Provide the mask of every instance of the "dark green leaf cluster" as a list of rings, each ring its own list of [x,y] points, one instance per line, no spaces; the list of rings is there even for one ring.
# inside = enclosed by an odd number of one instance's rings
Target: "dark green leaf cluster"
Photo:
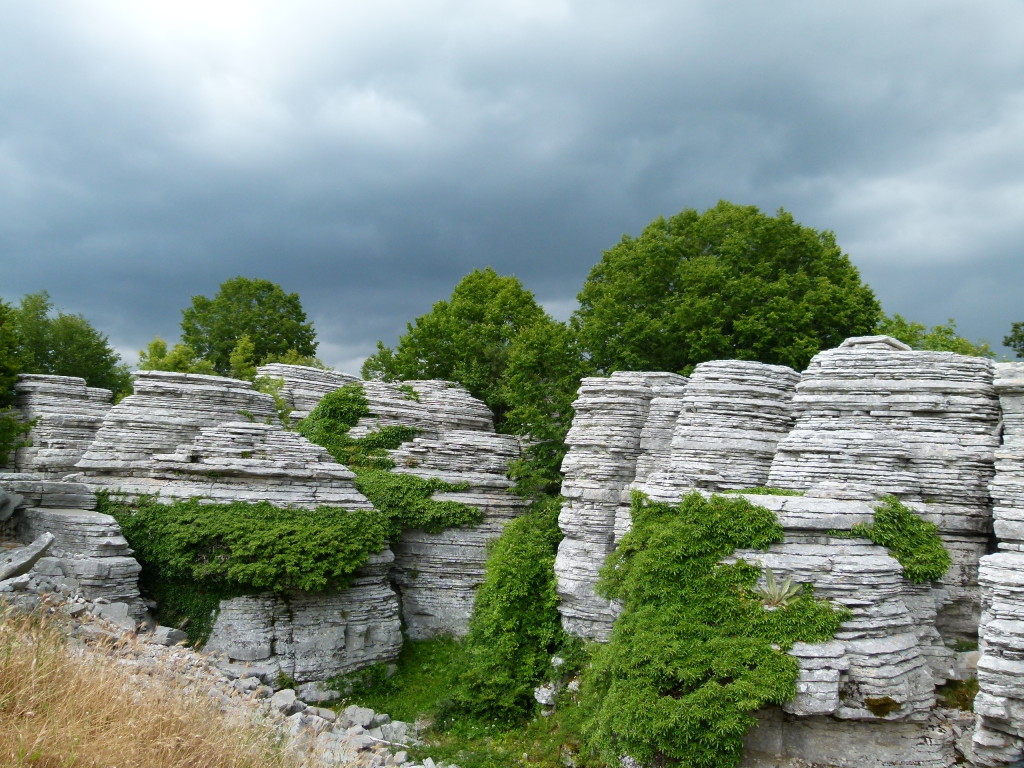
[[[19,367],[17,353],[17,338],[14,322],[14,310],[0,299],[0,465],[4,464],[7,456],[18,444],[19,440],[25,433],[25,426],[11,407],[14,399],[14,384],[17,378]]]
[[[1024,322],[1014,322],[1011,326],[1011,331],[1003,340],[1003,344],[1013,349],[1017,358],[1024,358]]]
[[[19,373],[44,374],[81,377],[92,387],[109,389],[118,397],[131,392],[131,376],[128,368],[109,344],[107,337],[98,331],[80,314],[54,313],[54,306],[46,290],[23,297],[18,307],[13,310],[10,318],[17,341],[16,353]]]
[[[463,670],[456,680],[449,711],[442,714],[446,720],[467,719],[496,722],[509,725],[519,722],[535,710],[533,691],[551,669],[551,654],[567,641],[560,624],[553,566],[558,544],[563,538],[557,524],[560,498],[549,498],[537,504],[527,513],[508,524],[500,537],[491,543],[484,582],[478,592],[468,634],[464,642],[465,654]]]
[[[247,591],[317,591],[345,586],[354,572],[365,563],[371,553],[382,551],[387,542],[387,519],[377,510],[348,511],[324,506],[313,510],[276,507],[266,502],[218,504],[195,499],[164,504],[157,497],[143,497],[128,503],[106,497],[101,510],[114,516],[143,566],[155,567],[165,578],[219,585]]]
[[[289,355],[311,357],[315,355],[317,344],[313,327],[307,320],[298,294],[284,292],[280,285],[263,279],[252,279],[239,276],[223,282],[214,298],[194,296],[190,307],[182,310],[182,343],[198,357],[210,363],[219,375],[230,375],[232,370],[231,353],[235,352],[235,369],[241,369],[243,358],[254,365],[270,359]],[[247,338],[243,352],[236,349],[243,336]]]
[[[480,509],[450,500],[439,501],[432,498],[434,492],[447,492],[465,490],[466,485],[448,483],[436,478],[424,478],[412,475],[396,473],[384,469],[356,468],[356,486],[390,522],[389,536],[396,537],[403,529],[410,528],[422,529],[430,533],[438,533],[450,527],[477,525],[483,520]]]
[[[782,529],[773,513],[740,497],[712,496],[709,500],[694,492],[675,507],[648,502],[640,493],[633,496],[633,526],[604,569],[600,587],[607,596],[622,601],[624,610],[615,624],[610,642],[598,648],[583,679],[581,703],[585,713],[585,736],[592,749],[613,764],[625,753],[646,764],[719,768],[739,765],[746,731],[755,721],[750,714],[768,703],[782,703],[796,694],[797,661],[784,653],[795,641],[820,642],[832,638],[847,613],[815,599],[809,587],[786,606],[768,611],[753,592],[760,570],[742,561],[727,565],[719,562],[738,548],[761,549],[782,539]]]
[[[871,333],[881,317],[880,306],[830,232],[820,232],[801,225],[782,209],[773,218],[752,207],[723,202],[701,214],[690,208],[668,219],[655,219],[638,238],[624,237],[592,270],[578,298],[580,307],[573,319],[582,344],[600,371],[639,370],[687,372],[700,362],[718,359],[754,360],[802,369],[818,351],[838,345],[846,337]]]
[[[436,478],[425,478],[387,471],[394,466],[387,452],[414,438],[418,430],[404,426],[386,426],[359,439],[348,436],[349,430],[370,413],[364,391],[359,383],[353,382],[324,396],[310,414],[296,425],[297,430],[309,440],[324,447],[335,459],[349,467],[356,473],[356,486],[390,522],[390,536],[397,536],[403,528],[420,528],[435,533],[453,526],[478,524],[483,514],[477,509],[455,501],[440,501],[432,499],[433,493],[464,490],[466,486],[448,483]]]
[[[903,568],[903,573],[909,580],[918,583],[939,579],[947,572],[951,564],[951,557],[942,542],[936,525],[921,518],[894,496],[890,495],[882,498],[882,505],[875,509],[874,523],[854,525],[851,530],[852,534],[866,538],[879,545],[886,547]]]

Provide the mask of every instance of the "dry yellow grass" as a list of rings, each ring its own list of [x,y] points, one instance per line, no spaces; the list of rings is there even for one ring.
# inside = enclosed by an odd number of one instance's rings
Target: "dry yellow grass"
[[[0,606],[0,765],[8,768],[280,768],[296,765],[280,752],[269,731],[253,724],[245,718],[225,718],[208,696],[185,691],[174,675],[155,673],[150,678],[134,673],[116,660],[123,654],[84,649],[71,644],[51,621],[13,612]]]

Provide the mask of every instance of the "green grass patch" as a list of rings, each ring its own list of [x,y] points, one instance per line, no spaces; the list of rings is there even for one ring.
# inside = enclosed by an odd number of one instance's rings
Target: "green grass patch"
[[[936,689],[936,696],[939,706],[951,709],[957,709],[974,712],[974,699],[979,691],[979,685],[976,677],[961,681],[951,681],[941,686]]]

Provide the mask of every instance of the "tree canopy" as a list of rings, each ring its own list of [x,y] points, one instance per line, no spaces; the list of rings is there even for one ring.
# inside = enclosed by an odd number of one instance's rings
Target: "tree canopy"
[[[847,337],[872,333],[882,314],[875,296],[837,244],[832,233],[802,226],[781,208],[773,218],[752,207],[722,201],[702,214],[690,208],[668,219],[654,219],[637,238],[626,236],[594,266],[578,296],[580,307],[572,319],[583,347],[598,370],[654,370],[687,372],[699,362],[716,359],[741,359],[788,365],[800,370],[819,350],[837,345]]]
[[[944,324],[939,324],[929,328],[923,323],[907,320],[898,314],[883,317],[876,332],[898,339],[916,350],[949,351],[964,355],[993,358],[996,354],[985,341],[972,342],[958,334],[955,320],[951,318]]]
[[[105,388],[120,396],[131,391],[131,377],[128,368],[111,347],[106,336],[98,331],[80,314],[54,313],[54,306],[46,290],[23,296],[19,305],[12,310],[13,327],[17,340],[18,371],[22,373],[73,376],[84,378],[89,386]]]
[[[215,372],[221,375],[230,375],[232,371],[232,356],[244,336],[248,339],[243,345],[245,354],[251,354],[249,361],[252,365],[261,364],[271,358],[293,355],[311,357],[316,353],[317,342],[312,324],[308,322],[298,294],[285,292],[279,285],[263,279],[252,279],[239,276],[223,282],[214,298],[194,296],[190,307],[182,310],[182,344],[194,352],[196,358],[210,362]],[[244,365],[237,352],[234,369]]]
[[[459,282],[449,299],[435,303],[430,313],[416,318],[393,349],[378,341],[377,353],[368,358],[361,369],[364,377],[390,381],[439,378],[458,382],[492,409],[498,430],[531,437],[526,460],[514,470],[522,488],[537,489],[557,486],[559,465],[564,454],[563,440],[572,418],[572,405],[580,378],[590,369],[576,346],[574,335],[566,325],[550,318],[517,278],[498,275],[492,268],[472,271]]]
[[[14,310],[4,301],[0,299],[0,465],[4,465],[8,453],[15,447],[18,438],[24,431],[17,416],[11,407],[14,399],[14,386],[19,370],[17,354],[17,338],[14,321]]]
[[[508,409],[509,404],[502,386],[513,342],[523,330],[543,321],[547,315],[516,277],[501,276],[489,267],[469,273],[456,285],[449,300],[436,301],[429,313],[416,318],[393,350],[378,341],[377,352],[366,360],[361,368],[364,377],[390,381],[406,379],[445,379],[458,382],[483,401],[501,418]]]

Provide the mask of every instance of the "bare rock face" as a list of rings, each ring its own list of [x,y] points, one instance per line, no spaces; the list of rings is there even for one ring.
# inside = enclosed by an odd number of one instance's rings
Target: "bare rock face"
[[[641,439],[654,395],[651,380],[663,381],[661,374],[615,372],[609,378],[589,377],[582,380],[574,406],[575,418],[565,440],[569,449],[562,465],[564,476],[562,494],[566,499],[559,517],[559,525],[565,536],[558,549],[555,565],[562,623],[568,632],[588,639],[607,640],[618,612],[615,606],[594,592],[601,566],[616,544],[616,519],[619,508],[629,503],[630,487],[636,476],[638,460],[642,454]]]
[[[173,452],[178,446],[190,444],[202,428],[247,418],[262,422],[274,415],[272,397],[255,391],[250,383],[223,377],[158,371],[138,371],[134,381],[134,392],[108,411],[92,443],[76,466],[89,477],[101,477],[148,469],[154,455]]]
[[[769,477],[769,485],[804,490],[823,497],[874,499],[891,492],[904,501],[921,502],[921,517],[936,523],[955,560],[954,569],[944,581],[952,598],[940,616],[940,629],[949,636],[974,637],[981,603],[977,583],[977,564],[986,547],[992,527],[988,485],[993,476],[993,460],[998,441],[999,406],[992,383],[993,365],[989,360],[950,353],[913,351],[894,339],[878,336],[847,339],[839,348],[818,353],[803,374],[794,399],[796,425],[779,444]]]
[[[433,498],[440,501],[451,500],[479,509],[483,515],[481,523],[471,527],[450,528],[437,534],[418,529],[405,530],[393,547],[396,557],[391,577],[399,590],[407,633],[414,640],[442,634],[465,635],[478,587],[483,582],[488,542],[499,536],[507,523],[524,512],[525,501],[510,492],[512,483],[506,476],[509,465],[519,457],[520,445],[515,438],[490,432],[453,429],[441,431],[438,438],[418,437],[392,453],[397,472],[424,477],[436,477],[446,482],[465,486],[464,490],[435,493]]]
[[[460,386],[448,382],[426,380],[398,384],[376,381],[359,381],[370,411],[348,433],[358,439],[387,426],[407,426],[419,430],[415,437],[391,452],[395,472],[439,480],[466,487],[462,490],[434,494],[434,499],[456,501],[480,509],[484,520],[477,526],[450,529],[437,533],[407,529],[392,546],[395,556],[390,577],[399,591],[406,633],[415,640],[442,634],[465,634],[476,591],[483,580],[487,542],[499,535],[507,522],[523,512],[525,502],[510,492],[513,483],[506,476],[511,463],[519,457],[521,449],[517,438],[495,433],[490,410]],[[292,417],[307,415],[315,405],[311,398],[358,380],[299,366],[262,366],[257,373],[281,380],[284,395],[295,407]]]
[[[996,363],[995,383],[1003,413],[1003,440],[996,454],[995,477],[991,485],[994,525],[1000,551],[981,558],[979,577],[982,590],[982,612],[979,635],[981,655],[978,664],[979,692],[974,703],[978,721],[973,738],[974,762],[981,767],[1019,765],[1024,758],[1024,363]]]
[[[721,490],[752,488],[766,485],[769,469],[778,443],[793,424],[791,403],[799,375],[788,367],[744,361],[712,361],[699,364],[694,370],[682,396],[681,408],[674,431],[669,459],[638,485],[641,490],[662,497],[669,496],[677,499],[692,489]]]
[[[25,542],[37,540],[44,536],[52,536],[52,541],[45,553],[33,566],[33,573],[63,587],[67,592],[81,595],[88,600],[102,599],[108,602],[124,604],[130,617],[136,621],[141,620],[146,612],[138,587],[139,566],[113,518],[95,511],[96,501],[94,493],[84,484],[56,481],[39,474],[0,474],[0,486],[24,498],[14,518],[16,539]]]
[[[28,446],[20,448],[14,453],[13,468],[17,472],[42,474],[50,477],[59,478],[74,471],[75,465],[92,442],[112,402],[112,393],[105,389],[87,387],[84,379],[76,377],[22,374],[15,384],[15,407],[25,421],[37,421],[28,436]]]
[[[223,601],[214,628],[204,650],[225,654],[234,661],[243,663],[248,672],[272,681],[282,674],[297,681],[322,681],[332,676],[353,672],[379,662],[397,658],[402,643],[401,626],[397,602],[386,578],[394,555],[386,548],[362,568],[349,588],[341,591],[315,594],[296,592],[283,595],[269,593],[239,597]]]

